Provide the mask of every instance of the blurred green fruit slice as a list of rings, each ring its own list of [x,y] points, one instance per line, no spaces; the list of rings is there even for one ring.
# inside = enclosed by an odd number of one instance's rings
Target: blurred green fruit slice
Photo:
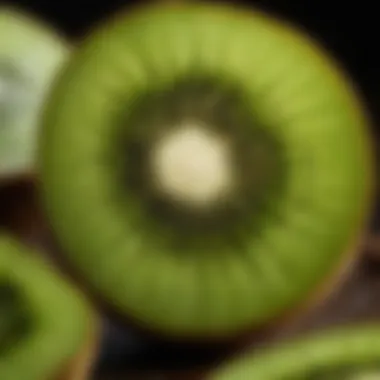
[[[0,239],[0,379],[35,380],[54,380],[68,367],[72,365],[77,355],[81,355],[83,349],[89,341],[94,342],[95,328],[95,320],[92,310],[87,302],[73,287],[65,282],[52,268],[42,261],[32,252],[9,237],[1,234]],[[80,380],[84,379],[83,370],[76,364],[76,375],[65,380],[79,380],[77,373],[81,373]]]
[[[0,180],[32,174],[35,169],[36,146],[40,114],[51,84],[57,72],[68,55],[69,49],[65,41],[52,30],[22,11],[0,5]]]
[[[223,366],[207,379],[212,380],[252,380],[256,379],[265,380],[374,380],[380,378],[380,325],[373,324],[365,326],[361,325],[348,327],[331,328],[326,331],[314,333],[307,337],[299,338],[295,341],[282,344],[276,347],[254,352],[247,352],[241,357]]]
[[[149,6],[115,18],[91,34],[76,53],[53,92],[47,108],[41,140],[40,168],[44,203],[53,229],[71,265],[101,297],[119,312],[146,328],[167,336],[190,338],[228,338],[273,321],[315,295],[351,260],[369,210],[372,178],[372,159],[366,120],[348,82],[318,48],[304,35],[259,12],[244,12],[224,5],[182,4],[178,6]]]

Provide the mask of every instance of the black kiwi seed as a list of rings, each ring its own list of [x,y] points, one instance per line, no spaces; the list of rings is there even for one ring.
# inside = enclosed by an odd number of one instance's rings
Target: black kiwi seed
[[[253,328],[257,329],[303,303],[350,260],[368,213],[371,200],[372,162],[366,118],[348,81],[307,36],[258,11],[244,11],[224,5],[182,4],[149,6],[117,17],[92,33],[75,54],[53,91],[45,113],[40,148],[40,166],[43,200],[54,232],[70,264],[98,294],[120,313],[148,329],[165,336],[180,338],[229,338]]]
[[[69,53],[68,45],[56,32],[21,10],[2,5],[0,9],[0,155],[0,181],[32,174],[34,170],[38,122],[43,104],[51,82]]]
[[[78,355],[84,360],[92,360],[94,349],[93,344],[88,348],[88,342],[95,342],[96,324],[92,309],[82,296],[68,284],[46,264],[38,259],[21,244],[17,242],[12,238],[2,234],[0,238],[0,379],[35,380],[57,380],[63,371],[70,373],[69,377],[59,378],[63,380],[85,379],[88,363],[75,364],[75,370],[70,369]],[[86,354],[82,353],[85,346]]]
[[[246,352],[243,356],[225,364],[206,379],[213,380],[229,380],[248,379],[275,380],[375,380],[380,378],[380,326],[375,324],[348,326],[334,328],[292,341],[273,348],[268,348],[259,352]]]

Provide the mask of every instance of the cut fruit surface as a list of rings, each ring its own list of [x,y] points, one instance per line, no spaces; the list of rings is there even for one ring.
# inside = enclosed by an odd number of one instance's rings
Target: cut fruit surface
[[[21,245],[5,235],[0,235],[0,375],[0,379],[37,380],[53,380],[75,357],[81,350],[95,330],[94,318],[91,309],[85,300],[50,267],[43,262]]]
[[[119,17],[93,32],[76,53],[55,89],[47,107],[41,139],[40,165],[44,203],[55,233],[70,263],[92,288],[120,312],[146,327],[165,335],[195,337],[227,337],[264,324],[305,301],[327,277],[338,271],[358,237],[369,208],[372,165],[366,120],[349,84],[330,60],[304,35],[259,12],[243,11],[221,5],[182,4],[178,6],[150,6]]]
[[[334,328],[321,332],[272,348],[265,349],[261,352],[246,353],[240,358],[225,365],[207,379],[212,380],[237,380],[244,379],[251,380],[255,379],[268,380],[374,380],[380,378],[380,369],[379,365],[380,353],[379,339],[380,335],[380,326],[375,325]]]
[[[38,122],[45,98],[55,75],[69,54],[69,47],[55,32],[23,12],[4,6],[0,6],[0,159],[0,179],[28,174],[34,171],[36,149]]]

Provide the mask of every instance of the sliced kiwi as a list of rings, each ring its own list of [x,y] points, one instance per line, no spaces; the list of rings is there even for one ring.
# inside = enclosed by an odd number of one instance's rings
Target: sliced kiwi
[[[62,377],[62,380],[84,380],[83,369],[85,365],[74,364],[77,355],[89,359],[89,351],[88,342],[94,343],[95,329],[95,319],[89,306],[81,295],[55,273],[53,269],[43,262],[39,260],[23,246],[8,236],[0,235],[0,379],[35,380],[55,380],[66,368],[71,377]],[[68,368],[73,365],[77,368],[73,373]],[[81,352],[86,348],[86,356]]]
[[[374,380],[380,378],[380,324],[367,324],[367,325],[347,326],[331,328],[322,332],[315,332],[306,337],[299,338],[295,341],[283,343],[276,347],[253,352],[246,352],[244,356],[224,365],[207,379],[216,380],[260,379],[265,380]]]
[[[68,55],[69,51],[68,44],[56,32],[22,11],[2,5],[0,9],[0,147],[0,180],[31,174],[34,170],[38,122],[41,109],[51,83],[56,73]]]
[[[45,113],[39,155],[43,199],[54,232],[70,264],[100,296],[119,312],[145,328],[170,337],[193,338],[228,338],[252,328],[258,328],[304,302],[349,259],[367,216],[371,197],[372,162],[366,119],[348,80],[308,37],[281,22],[259,12],[239,10],[226,5],[183,4],[147,6],[117,17],[92,33],[75,54],[54,89]]]

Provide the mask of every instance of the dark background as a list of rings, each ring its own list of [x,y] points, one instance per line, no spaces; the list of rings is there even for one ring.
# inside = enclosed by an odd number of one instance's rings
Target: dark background
[[[374,140],[376,144],[380,133],[376,123],[380,118],[380,58],[379,49],[380,25],[376,2],[367,0],[349,3],[341,1],[306,0],[267,0],[244,3],[254,5],[286,18],[303,27],[318,40],[340,61],[357,84],[373,119]],[[99,379],[110,379],[106,373],[124,370],[140,372],[144,370],[161,371],[187,370],[193,367],[212,366],[227,352],[223,349],[203,349],[199,347],[187,347],[164,343],[141,335],[133,330],[121,329],[116,323],[105,317],[106,330],[101,359],[99,365]],[[355,320],[380,317],[380,308],[377,304],[380,297],[380,255],[378,260],[365,255],[347,283],[324,308],[309,316],[301,323],[277,334],[286,335],[290,332],[315,327]],[[124,1],[108,0],[87,1],[26,0],[7,2],[30,11],[59,29],[73,42],[85,35],[87,31],[97,23],[118,10],[131,4]],[[378,228],[378,211],[374,209],[374,222],[370,229],[374,234]],[[182,373],[173,377],[180,379],[186,378]],[[147,375],[142,374],[141,378],[148,379]]]
[[[239,2],[249,5],[255,5],[291,20],[303,26],[311,33],[333,51],[338,58],[345,63],[351,73],[355,76],[366,91],[376,93],[380,83],[380,57],[378,53],[379,39],[379,19],[376,1],[365,0],[352,2],[333,0],[329,1],[323,0],[310,0],[306,1],[298,0],[261,0],[263,1]],[[119,0],[87,1],[82,0],[74,1],[34,0],[14,0],[10,3],[20,5],[36,13],[48,20],[59,28],[70,38],[74,40],[86,33],[92,25],[118,10],[133,3]]]
[[[374,131],[377,140],[379,136],[379,129],[376,125],[376,121],[380,119],[380,74],[380,56],[379,52],[380,42],[380,21],[377,2],[373,0],[365,0],[348,2],[341,0],[258,0],[254,1],[240,0],[223,0],[226,2],[243,4],[247,6],[255,6],[287,19],[304,28],[310,34],[325,46],[343,65],[361,90],[366,104],[374,118]],[[144,3],[144,1],[98,0],[94,1],[74,0],[67,1],[47,0],[5,0],[12,4],[19,5],[49,21],[65,34],[68,38],[74,42],[82,37],[99,22],[121,9],[126,7]],[[185,1],[183,0],[145,0],[145,3],[152,2]]]

